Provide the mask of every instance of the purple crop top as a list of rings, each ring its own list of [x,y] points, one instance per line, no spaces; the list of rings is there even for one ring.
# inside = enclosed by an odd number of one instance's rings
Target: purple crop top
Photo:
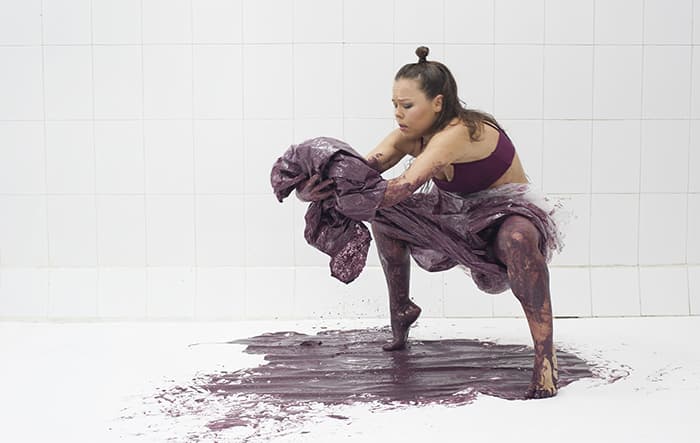
[[[458,193],[472,193],[487,189],[503,175],[512,164],[515,154],[515,148],[511,141],[505,132],[501,128],[496,128],[499,133],[499,138],[495,150],[487,157],[476,161],[452,164],[454,170],[453,179],[450,181],[433,178],[433,182],[441,189],[449,192]]]

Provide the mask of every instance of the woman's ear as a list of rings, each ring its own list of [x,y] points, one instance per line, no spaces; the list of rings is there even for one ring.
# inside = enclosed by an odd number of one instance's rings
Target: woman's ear
[[[443,104],[443,95],[439,93],[432,101],[432,105],[433,111],[437,113],[441,112]]]

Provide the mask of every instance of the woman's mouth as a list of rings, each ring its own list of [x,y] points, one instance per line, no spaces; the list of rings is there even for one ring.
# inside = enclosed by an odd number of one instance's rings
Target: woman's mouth
[[[399,124],[399,127],[401,131],[403,131],[407,130],[407,126],[403,124]]]

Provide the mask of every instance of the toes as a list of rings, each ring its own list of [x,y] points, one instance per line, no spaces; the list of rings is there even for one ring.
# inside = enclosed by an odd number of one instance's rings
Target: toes
[[[394,341],[383,346],[382,349],[385,351],[391,351],[402,350],[406,348],[406,344],[407,343],[403,342]]]
[[[535,387],[531,386],[527,391],[524,398],[531,399],[537,399],[548,398],[556,396],[557,392],[556,388]]]

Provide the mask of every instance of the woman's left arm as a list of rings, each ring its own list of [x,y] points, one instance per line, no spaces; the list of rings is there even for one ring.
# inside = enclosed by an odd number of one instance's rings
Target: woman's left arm
[[[384,208],[392,206],[407,198],[415,191],[440,171],[455,160],[457,156],[454,141],[454,131],[443,131],[433,136],[423,152],[417,156],[406,171],[399,177],[389,180],[383,199],[379,207]]]

